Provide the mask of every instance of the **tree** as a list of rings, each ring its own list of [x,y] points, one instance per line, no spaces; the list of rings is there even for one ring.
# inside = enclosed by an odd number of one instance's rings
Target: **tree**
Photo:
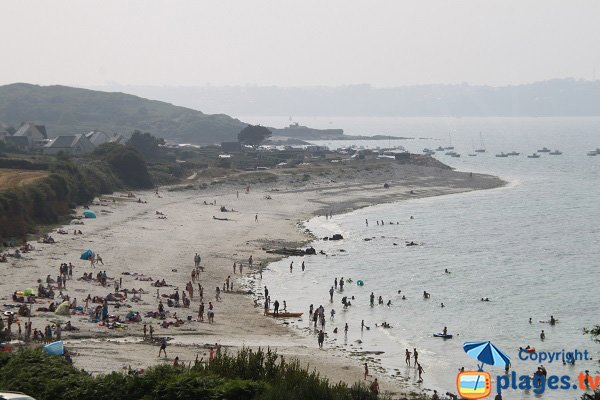
[[[142,134],[139,130],[135,130],[132,135],[130,139],[127,141],[127,145],[133,148],[139,152],[146,160],[155,160],[159,158],[159,145],[165,144],[164,139],[155,137],[147,132]]]
[[[272,135],[272,132],[268,129],[262,126],[258,125],[249,125],[241,131],[238,135],[238,140],[241,145],[249,145],[256,149],[261,143]]]

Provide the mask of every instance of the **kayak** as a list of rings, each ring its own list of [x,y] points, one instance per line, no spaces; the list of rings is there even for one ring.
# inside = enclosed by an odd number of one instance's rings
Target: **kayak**
[[[280,312],[276,314],[271,312],[269,312],[268,315],[277,318],[291,318],[300,317],[304,314],[301,312]]]
[[[453,338],[453,335],[451,334],[445,334],[445,335],[442,333],[437,333],[433,334],[433,337],[441,338],[445,339],[449,339]]]

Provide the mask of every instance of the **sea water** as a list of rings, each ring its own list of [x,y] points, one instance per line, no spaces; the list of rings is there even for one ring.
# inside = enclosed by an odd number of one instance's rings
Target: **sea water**
[[[539,351],[588,350],[594,359],[566,366],[561,362],[543,363],[550,375],[570,375],[573,382],[581,371],[588,369],[593,373],[598,370],[599,347],[582,330],[599,323],[600,292],[598,285],[600,250],[600,156],[592,157],[585,154],[600,146],[600,118],[306,118],[298,122],[317,127],[340,127],[350,134],[382,134],[417,138],[412,140],[366,141],[343,143],[336,141],[315,142],[333,148],[354,144],[370,148],[401,145],[412,152],[453,145],[461,157],[456,159],[437,152],[435,157],[458,170],[494,174],[507,181],[507,186],[496,189],[405,201],[370,207],[332,218],[316,217],[305,224],[319,238],[340,232],[345,238],[339,242],[316,240],[312,246],[329,254],[282,260],[269,266],[260,284],[270,287],[271,300],[286,301],[290,311],[305,311],[304,318],[291,325],[309,335],[313,334],[307,317],[309,304],[326,307],[328,346],[336,346],[364,361],[364,351],[384,353],[371,356],[370,364],[381,367],[378,373],[388,375],[408,386],[455,392],[458,368],[477,369],[477,361],[468,357],[461,347],[467,341],[490,341],[512,358],[512,369],[520,375],[532,375],[540,363],[518,359],[518,348],[530,345]],[[416,370],[405,365],[404,350],[417,348],[424,371],[424,384],[416,386]],[[579,399],[580,391],[547,391],[542,397],[556,399]],[[335,293],[333,302],[329,301],[329,288],[341,277],[354,280]],[[543,147],[562,150],[563,154],[553,156],[543,152],[538,160],[525,157]],[[504,398],[533,398],[533,391],[508,392]],[[282,126],[284,119],[256,117],[257,122]],[[449,340],[433,338],[446,326],[454,338]],[[484,366],[493,376],[504,374],[504,367]],[[481,146],[480,133],[487,151],[474,157],[467,156]],[[498,158],[495,153],[518,151],[520,156]],[[352,305],[345,310],[341,303],[341,296],[349,296]],[[552,315],[560,321],[554,326],[539,322],[549,320]],[[375,307],[368,304],[371,291],[376,297]],[[377,328],[384,320],[391,325],[391,329]],[[379,296],[392,305],[376,305]],[[337,311],[333,322],[328,318],[331,308]],[[416,241],[420,246],[406,246],[406,241]],[[290,274],[289,264],[293,259],[295,270]],[[370,329],[361,331],[361,319]],[[344,336],[343,327],[348,322],[349,333]],[[423,290],[432,295],[427,301],[423,297]],[[539,340],[542,329],[546,335],[546,341]],[[307,265],[303,273],[299,267],[302,261]],[[366,283],[361,287],[355,283],[360,279]]]

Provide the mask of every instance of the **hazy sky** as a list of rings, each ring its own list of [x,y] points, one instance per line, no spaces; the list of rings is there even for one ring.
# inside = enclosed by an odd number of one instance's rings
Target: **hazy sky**
[[[366,83],[382,86],[428,83],[461,83],[501,85],[565,77],[592,79],[596,68],[600,78],[600,1],[558,0],[364,0],[258,0],[126,1],[0,0],[0,84],[19,82],[87,86],[115,82],[134,85],[314,85],[332,85]]]

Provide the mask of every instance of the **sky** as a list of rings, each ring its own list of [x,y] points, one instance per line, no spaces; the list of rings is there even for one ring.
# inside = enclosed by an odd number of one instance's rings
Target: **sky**
[[[61,0],[1,0],[0,8],[0,84],[19,82],[92,86],[118,83],[124,85],[180,86],[227,85],[328,86],[363,84],[384,87],[435,83],[450,84],[463,83],[499,86],[558,78],[595,79],[600,70],[600,1],[564,0],[299,0],[138,0],[67,1]]]

